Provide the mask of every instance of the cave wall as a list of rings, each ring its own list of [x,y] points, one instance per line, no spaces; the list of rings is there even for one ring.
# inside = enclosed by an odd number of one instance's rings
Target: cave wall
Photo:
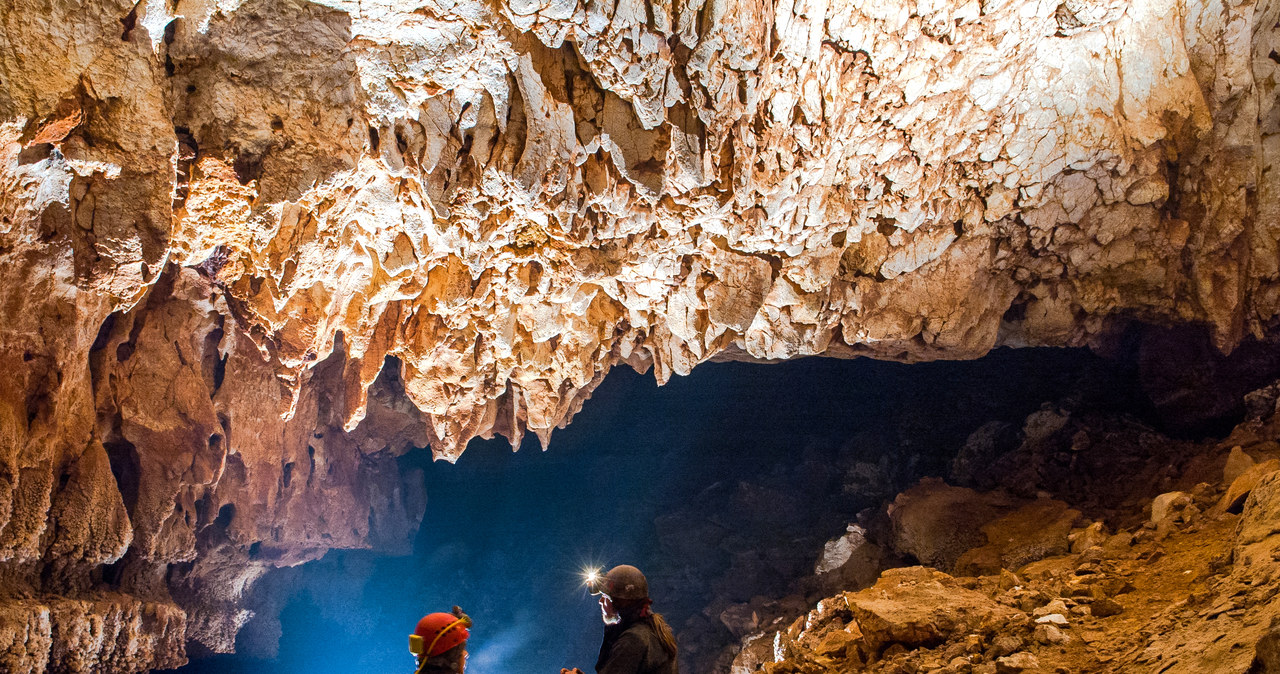
[[[226,651],[251,610],[252,583],[269,569],[313,559],[329,548],[404,545],[426,506],[393,456],[417,445],[454,460],[473,436],[505,435],[516,446],[528,429],[547,442],[615,364],[652,369],[661,382],[711,358],[779,359],[818,354],[911,360],[976,357],[997,345],[1096,344],[1128,320],[1207,324],[1221,349],[1270,329],[1280,308],[1280,105],[1280,3],[912,0],[855,3],[718,0],[672,3],[290,0],[12,0],[0,8],[0,616],[0,663],[12,671],[83,667],[94,658],[121,672],[181,663],[186,640]]]

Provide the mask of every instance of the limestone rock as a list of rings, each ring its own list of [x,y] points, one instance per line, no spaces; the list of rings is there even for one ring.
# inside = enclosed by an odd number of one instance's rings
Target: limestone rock
[[[1244,505],[1246,499],[1255,487],[1259,485],[1263,478],[1280,470],[1280,460],[1272,459],[1247,469],[1236,478],[1231,484],[1217,506],[1221,510],[1232,512],[1239,512]]]
[[[844,535],[831,540],[826,543],[814,571],[819,575],[831,572],[847,564],[858,549],[867,544],[866,532],[862,527],[855,525],[850,525]]]
[[[1017,674],[1022,672],[1033,671],[1039,667],[1039,663],[1036,657],[1030,653],[1023,652],[1001,658],[996,661],[996,670],[997,674]]]
[[[1069,536],[1070,552],[1077,554],[1096,546],[1100,547],[1106,545],[1111,536],[1107,532],[1105,524],[1101,522],[1094,522],[1085,528],[1072,532]]]
[[[982,494],[970,489],[950,486],[937,479],[924,479],[916,486],[898,495],[889,510],[893,531],[893,547],[900,553],[910,555],[924,564],[949,570],[966,551],[985,545],[988,541],[981,527],[1017,506],[1015,501],[994,493]]]
[[[1104,340],[1136,316],[1158,323],[1203,323],[1223,350],[1280,315],[1280,191],[1276,187],[1275,9],[1201,0],[1105,1],[1062,13],[1052,1],[804,4],[722,3],[463,2],[10,0],[0,5],[0,549],[4,594],[50,604],[63,584],[88,608],[68,619],[105,625],[124,613],[92,592],[139,598],[162,576],[192,639],[215,651],[230,648],[258,577],[339,548],[404,545],[425,506],[393,459],[413,445],[454,461],[472,438],[502,435],[517,447],[531,430],[545,445],[616,365],[651,370],[661,383],[715,357],[772,360],[819,354],[904,360],[977,357],[997,345],[1084,345]],[[13,668],[68,668],[36,632],[6,653]],[[981,540],[976,519],[940,548],[903,540],[930,560],[952,561]],[[119,563],[119,579],[88,585],[86,572]],[[165,620],[154,624],[157,653],[172,647]],[[109,670],[146,668],[142,657]]]
[[[1054,599],[1044,606],[1035,609],[1032,613],[1037,619],[1051,614],[1063,614],[1067,613],[1069,609],[1063,600],[1059,599]]]
[[[1249,469],[1253,467],[1256,463],[1252,457],[1243,451],[1244,450],[1238,445],[1233,447],[1226,461],[1223,471],[1223,483],[1229,487],[1237,478]]]
[[[1090,605],[1091,615],[1100,618],[1105,618],[1120,614],[1124,612],[1124,607],[1118,602],[1113,599],[1104,597],[1099,599],[1095,599]]]
[[[774,662],[774,643],[777,633],[772,631],[771,633],[752,635],[745,639],[741,648],[730,667],[730,674],[748,674],[759,671],[765,664]]]
[[[1062,645],[1070,642],[1071,638],[1054,624],[1038,624],[1034,631],[1034,638],[1041,643],[1051,645]]]
[[[1152,501],[1150,521],[1157,525],[1180,513],[1194,501],[1191,495],[1184,492],[1169,492],[1158,496]]]
[[[982,526],[981,530],[988,541],[986,545],[966,551],[955,563],[957,574],[970,575],[997,574],[1001,568],[1014,569],[1046,557],[1066,553],[1069,548],[1069,534],[1082,515],[1063,502],[1051,499],[1040,499]]]
[[[1000,622],[1012,619],[1016,611],[997,604],[985,595],[963,588],[951,576],[922,566],[888,570],[872,588],[844,596],[861,631],[870,653],[878,653],[892,643],[913,647],[941,642],[960,629],[983,627],[992,628]]]
[[[1272,471],[1259,477],[1245,498],[1239,528],[1238,541],[1240,545],[1246,546],[1261,542],[1280,531],[1280,472]]]

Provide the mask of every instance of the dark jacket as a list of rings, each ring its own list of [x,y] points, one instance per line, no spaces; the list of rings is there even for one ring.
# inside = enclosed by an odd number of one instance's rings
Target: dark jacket
[[[678,674],[677,662],[669,655],[648,619],[642,618],[636,621],[607,627],[595,669],[598,674]]]

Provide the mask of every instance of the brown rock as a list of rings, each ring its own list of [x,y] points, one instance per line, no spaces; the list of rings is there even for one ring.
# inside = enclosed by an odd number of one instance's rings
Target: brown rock
[[[1109,598],[1096,599],[1090,604],[1091,614],[1095,617],[1104,618],[1120,614],[1124,612],[1124,607],[1118,602]]]
[[[1223,470],[1223,485],[1230,486],[1238,477],[1256,464],[1253,458],[1248,454],[1244,452],[1241,446],[1235,445],[1231,450]]]
[[[1237,536],[1237,546],[1247,546],[1262,542],[1274,534],[1280,533],[1280,472],[1272,471],[1259,477],[1244,500]],[[1244,557],[1238,551],[1235,555],[1237,561]],[[1245,479],[1242,475],[1237,481]]]
[[[819,655],[828,656],[839,656],[844,657],[851,649],[855,649],[861,635],[856,631],[840,630],[831,632],[819,642],[815,650]]]
[[[1106,544],[1110,537],[1103,522],[1093,522],[1089,526],[1073,532],[1069,535],[1070,547],[1070,553],[1077,554],[1096,546],[1100,547]]]
[[[996,658],[1006,656],[1021,650],[1024,645],[1023,639],[1010,634],[1002,634],[995,637],[992,641],[990,657]]]
[[[1053,624],[1038,624],[1034,631],[1034,637],[1038,642],[1048,645],[1062,645],[1070,642],[1071,638],[1066,634],[1057,626]]]
[[[1251,491],[1258,485],[1262,478],[1280,469],[1280,460],[1272,459],[1254,466],[1246,470],[1233,481],[1216,508],[1226,512],[1239,513]]]
[[[772,631],[761,634],[752,635],[744,639],[742,647],[735,657],[730,668],[730,674],[748,674],[760,671],[761,667],[766,664],[774,661],[774,638],[776,631]]]
[[[1180,491],[1161,494],[1152,500],[1150,522],[1158,526],[1170,518],[1179,516],[1184,509],[1192,504],[1193,500],[1190,494]]]
[[[1275,674],[1280,671],[1280,621],[1273,617],[1269,629],[1257,642],[1254,648],[1254,657],[1249,670],[1249,674]]]
[[[981,529],[987,523],[1016,506],[1016,502],[997,493],[982,494],[970,489],[950,486],[937,479],[928,478],[896,497],[890,508],[894,547],[899,553],[909,555],[926,565],[950,570],[965,551],[987,544],[987,537]]]
[[[404,546],[425,507],[393,460],[411,444],[455,460],[473,437],[541,438],[571,420],[613,366],[652,369],[660,383],[716,357],[773,360],[819,354],[903,360],[977,357],[998,345],[1098,344],[1132,317],[1211,325],[1212,345],[1225,350],[1278,316],[1273,151],[1267,13],[1229,3],[1133,3],[1117,15],[1066,10],[1052,17],[1026,0],[989,13],[979,3],[945,0],[897,21],[846,2],[821,10],[789,5],[656,3],[598,14],[585,3],[446,3],[423,14],[419,3],[215,2],[167,2],[8,0],[0,5],[4,66],[0,97],[0,578],[27,571],[77,590],[71,598],[32,589],[38,603],[88,602],[60,613],[70,634],[124,619],[140,601],[118,582],[88,583],[115,562],[122,577],[157,578],[187,618],[186,636],[218,651],[233,644],[247,594],[261,574],[342,548]],[[983,544],[980,525],[1002,512],[907,518],[902,543],[948,568],[966,549]],[[42,616],[20,610],[35,626],[2,657],[56,670]],[[104,670],[133,671],[174,644],[175,613],[138,636],[150,646]],[[1172,382],[1156,404],[1196,413],[1198,388]],[[1105,33],[1107,49],[1076,47]]]
[[[1259,460],[1267,460],[1275,458],[1280,458],[1280,441],[1273,439],[1264,439],[1260,441],[1249,445],[1245,449],[1247,453]]]
[[[1000,568],[1015,569],[1034,561],[1068,552],[1070,532],[1081,514],[1060,501],[1041,499],[984,525],[982,531],[989,542],[984,546],[967,551],[958,560],[955,566],[958,575],[983,575],[999,573]]]
[[[996,670],[997,674],[1017,674],[1023,672],[1036,670],[1039,666],[1039,663],[1035,656],[1026,652],[1021,652],[1010,656],[999,658],[996,662]]]
[[[955,579],[944,573],[923,566],[887,570],[875,586],[859,592],[846,595],[849,607],[862,633],[869,653],[878,653],[889,644],[901,644],[910,648],[937,644],[959,634],[959,630],[995,625],[1012,619],[1016,611],[995,602],[984,594],[962,588]]]

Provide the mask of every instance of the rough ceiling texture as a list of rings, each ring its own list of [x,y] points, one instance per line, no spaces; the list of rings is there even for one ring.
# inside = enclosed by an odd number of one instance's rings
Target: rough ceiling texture
[[[819,353],[909,360],[975,357],[1000,344],[1090,344],[1128,320],[1209,324],[1221,348],[1269,329],[1280,309],[1280,144],[1280,1],[1202,0],[654,0],[9,0],[0,5],[0,654],[4,670],[133,671],[182,663],[188,641],[225,652],[251,614],[250,587],[271,568],[313,559],[332,547],[393,547],[411,539],[424,505],[417,478],[399,473],[394,456],[416,445],[453,460],[474,436],[541,437],[569,420],[613,365],[652,368],[661,382],[713,357],[773,360]]]

